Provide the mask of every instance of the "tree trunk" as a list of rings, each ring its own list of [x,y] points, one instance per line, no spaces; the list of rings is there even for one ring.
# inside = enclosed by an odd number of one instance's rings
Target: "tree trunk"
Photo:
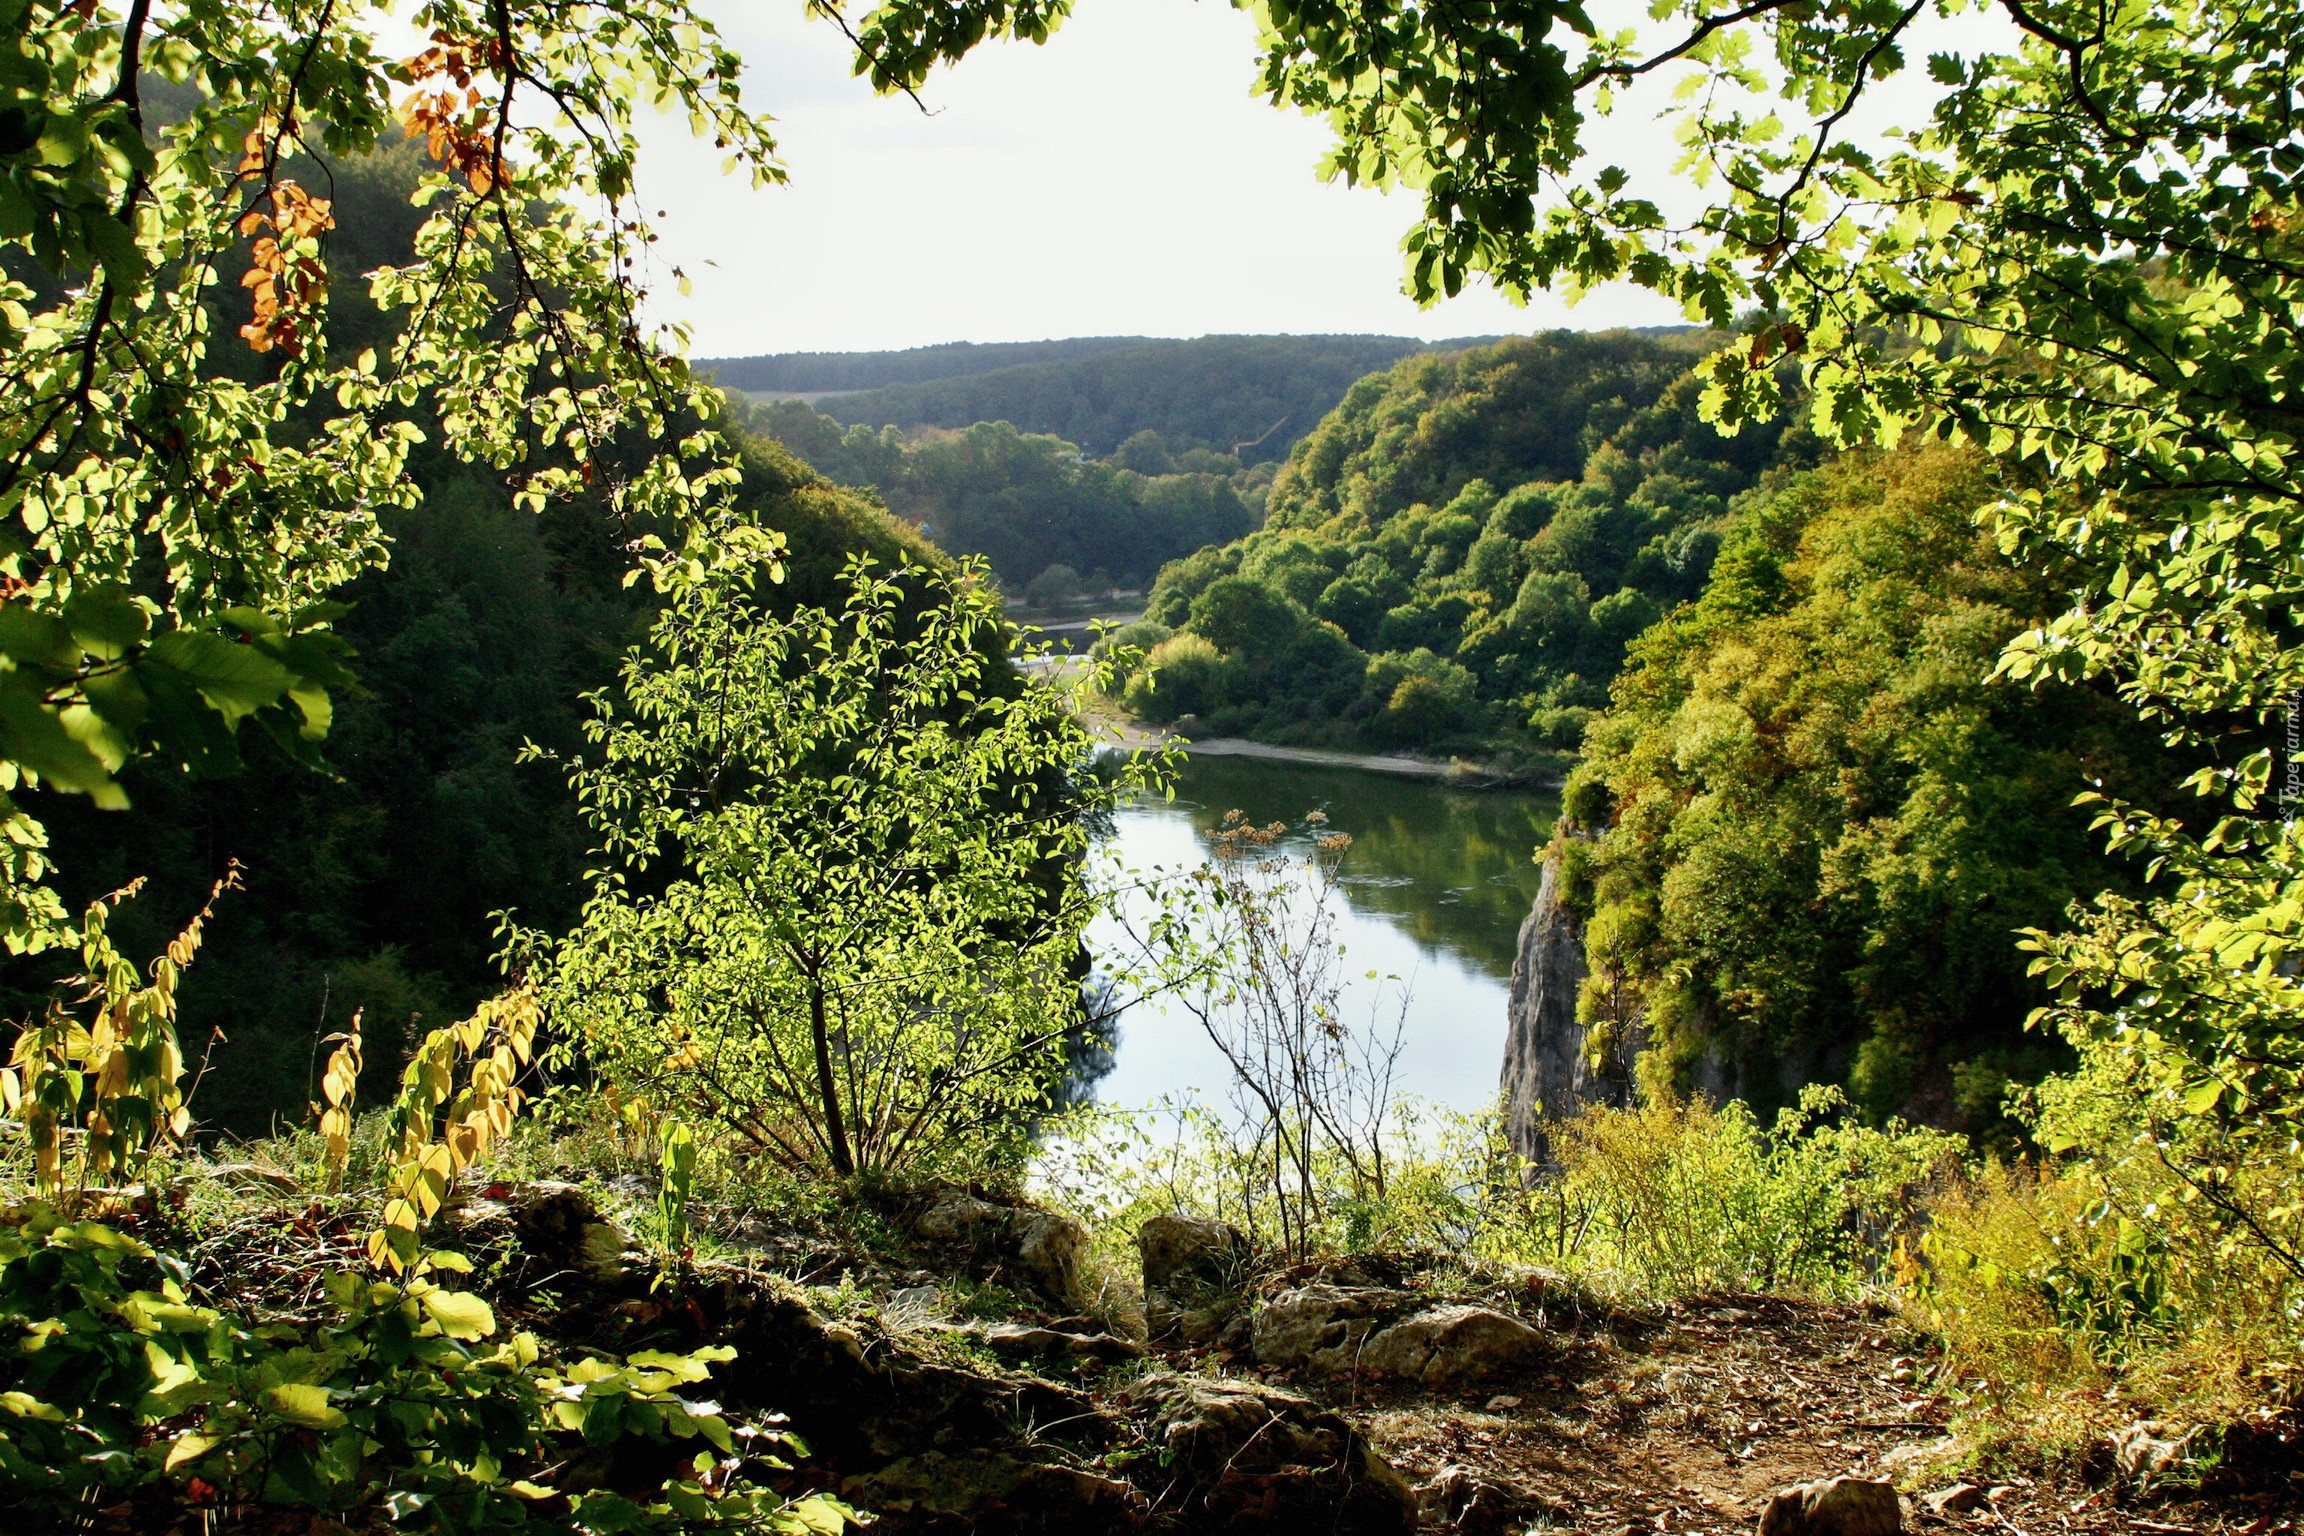
[[[823,985],[819,976],[809,977],[812,1031],[820,1096],[827,1129],[827,1138],[835,1172],[843,1176],[853,1175],[856,1170],[844,1123],[830,1051]]]

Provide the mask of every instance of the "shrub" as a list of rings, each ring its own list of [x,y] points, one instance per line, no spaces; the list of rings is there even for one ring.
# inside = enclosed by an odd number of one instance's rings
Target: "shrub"
[[[976,575],[911,568],[880,578],[859,560],[845,574],[846,602],[781,618],[762,608],[766,569],[736,568],[677,594],[586,731],[600,758],[570,772],[599,840],[603,866],[580,926],[562,942],[522,933],[515,942],[538,955],[558,1052],[587,1060],[623,1088],[723,1128],[794,1172],[860,1173],[944,1163],[978,1169],[1009,1154],[1063,1073],[1065,1041],[1082,1017],[1072,965],[1092,903],[1077,874],[1092,816],[1144,784],[1148,766],[1131,756],[1102,777],[1084,771],[1093,749],[1058,694],[1011,678],[998,654],[999,606]],[[651,872],[669,854],[672,878]]]
[[[1893,1122],[1877,1131],[1845,1118],[1846,1102],[1836,1089],[1813,1086],[1766,1131],[1740,1101],[1715,1109],[1701,1099],[1618,1109],[1595,1106],[1552,1131],[1559,1169],[1530,1192],[1527,1222],[1535,1252],[1581,1272],[1637,1292],[1661,1296],[1741,1289],[1842,1295],[1883,1270],[1897,1238],[1910,1228],[1920,1190],[1958,1166],[1962,1139]]]
[[[0,1215],[0,1512],[61,1529],[97,1505],[130,1505],[149,1528],[173,1528],[186,1513],[235,1521],[286,1505],[409,1530],[455,1533],[512,1527],[571,1535],[745,1525],[770,1533],[838,1532],[849,1512],[828,1498],[789,1502],[757,1484],[782,1440],[747,1429],[744,1450],[717,1409],[682,1397],[729,1349],[555,1363],[530,1333],[500,1337],[494,1312],[480,1296],[445,1288],[435,1276],[470,1271],[461,1255],[425,1251],[417,1237],[464,1170],[508,1132],[524,1097],[515,1083],[536,1024],[533,998],[517,987],[466,1021],[431,1032],[407,1067],[384,1153],[383,1223],[366,1245],[381,1280],[344,1268],[324,1277],[328,1316],[265,1320],[191,1302],[184,1263],[89,1213],[109,1209],[118,1195],[89,1185],[90,1174],[133,1174],[188,1127],[173,1028],[174,986],[198,947],[198,920],[154,963],[149,987],[104,937],[110,904],[96,904],[82,923],[94,1017],[83,1025],[59,1002],[19,1037],[6,1087],[26,1112],[35,1183],[42,1195]],[[320,1144],[333,1183],[346,1172],[361,1051],[356,1026],[327,1066]],[[69,1141],[82,1151],[69,1171],[55,1149]]]
[[[1224,707],[1230,700],[1232,668],[1211,642],[1196,633],[1182,632],[1159,642],[1151,650],[1142,669],[1130,679],[1123,697],[1128,708],[1142,717],[1161,723],[1187,715],[1203,715]]]

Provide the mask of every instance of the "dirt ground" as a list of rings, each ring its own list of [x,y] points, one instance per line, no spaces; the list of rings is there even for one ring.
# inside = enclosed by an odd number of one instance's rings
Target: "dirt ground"
[[[1319,1389],[1312,1381],[1293,1381],[1349,1416],[1412,1482],[1427,1485],[1453,1467],[1527,1495],[1534,1507],[1503,1527],[1597,1536],[1669,1536],[1751,1532],[1771,1493],[1787,1485],[1846,1473],[1918,1483],[1922,1492],[1949,1485],[1948,1404],[1927,1391],[1931,1362],[1888,1316],[1873,1310],[1746,1297],[1688,1304],[1581,1337],[1550,1360],[1449,1401]],[[2086,1536],[2117,1532],[2153,1536],[2294,1536],[2294,1497],[2169,1495],[2127,1502],[2073,1480],[2017,1478],[1991,1488],[1991,1502],[1966,1516],[1938,1516],[1916,1502],[1908,1510],[1918,1530],[1997,1536]]]

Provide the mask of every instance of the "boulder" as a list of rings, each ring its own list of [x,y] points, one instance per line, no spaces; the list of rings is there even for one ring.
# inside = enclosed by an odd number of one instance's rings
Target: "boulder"
[[[912,1230],[978,1278],[1001,1282],[1069,1311],[1085,1310],[1093,1304],[1082,1269],[1089,1239],[1084,1225],[1069,1216],[1025,1204],[1006,1204],[989,1200],[958,1186],[939,1186],[929,1192],[925,1203],[911,1219]]]
[[[1406,1293],[1389,1289],[1311,1285],[1281,1294],[1255,1313],[1252,1325],[1253,1350],[1258,1364],[1274,1370],[1307,1367],[1332,1374],[1358,1369],[1370,1335],[1413,1303]]]
[[[1977,1485],[1961,1482],[1925,1495],[1921,1501],[1932,1513],[1947,1517],[1969,1513],[1984,1506],[1987,1501],[1985,1490]]]
[[[1415,1490],[1425,1526],[1455,1532],[1459,1536],[1505,1536],[1537,1509],[1537,1503],[1521,1490],[1484,1478],[1472,1469],[1451,1464]]]
[[[1182,1284],[1228,1290],[1236,1288],[1252,1255],[1251,1245],[1241,1230],[1221,1220],[1163,1213],[1149,1218],[1139,1229],[1137,1241],[1142,1258],[1143,1279],[1147,1288],[1173,1289]]]
[[[1174,1339],[1195,1347],[1216,1340],[1239,1311],[1239,1289],[1252,1259],[1252,1248],[1246,1236],[1227,1222],[1165,1213],[1148,1219],[1140,1228],[1137,1241],[1141,1253],[1147,1332],[1153,1339]]]
[[[1902,1529],[1902,1506],[1893,1483],[1845,1476],[1782,1488],[1771,1498],[1759,1518],[1758,1536],[1898,1536]]]
[[[1359,1366],[1368,1373],[1437,1388],[1480,1378],[1519,1363],[1541,1348],[1543,1336],[1528,1324],[1502,1313],[1476,1306],[1456,1305],[1426,1309],[1376,1332],[1361,1351]]]
[[[1147,1385],[1153,1411],[1147,1437],[1161,1450],[1160,1474],[1169,1480],[1153,1499],[1158,1508],[1178,1510],[1189,1529],[1242,1536],[1405,1536],[1417,1527],[1417,1502],[1404,1480],[1342,1419],[1295,1395],[1251,1383],[1182,1376],[1155,1379]]]
[[[2188,1460],[2192,1432],[2179,1432],[2174,1426],[2155,1420],[2138,1420],[2107,1436],[2114,1467],[2125,1482],[2146,1487],[2181,1469]]]
[[[502,1255],[504,1282],[523,1289],[566,1283],[571,1277],[600,1289],[623,1291],[644,1283],[653,1273],[653,1261],[622,1226],[601,1212],[590,1193],[578,1185],[555,1181],[538,1181],[514,1185],[494,1185],[447,1213],[445,1220],[454,1244],[495,1250]]]

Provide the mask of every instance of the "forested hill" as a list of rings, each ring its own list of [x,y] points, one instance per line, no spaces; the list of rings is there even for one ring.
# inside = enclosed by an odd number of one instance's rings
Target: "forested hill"
[[[821,401],[819,407],[842,422],[876,426],[964,428],[978,422],[1006,421],[1027,432],[1056,435],[1096,456],[1110,455],[1137,432],[1156,431],[1174,451],[1201,449],[1239,457],[1245,464],[1278,460],[1332,408],[1355,381],[1417,351],[1459,349],[1480,339],[1469,338],[1428,344],[1411,338],[1382,336],[1212,336],[1183,341],[1159,341],[1062,360],[1025,363],[975,375],[893,386]],[[722,382],[737,382],[722,366]]]
[[[1506,740],[1554,750],[1573,749],[1635,634],[1702,589],[1732,499],[1773,464],[1805,456],[1804,433],[1787,440],[1781,422],[1725,439],[1699,419],[1693,363],[1705,338],[1559,331],[1450,354],[1414,356],[1355,384],[1276,475],[1263,529],[1168,565],[1150,595],[1146,625],[1128,638],[1152,647],[1147,668],[1129,685],[1129,703],[1152,719],[1200,716],[1199,729],[1313,743],[1481,750]]]
[[[1120,336],[1071,338],[1033,342],[980,344],[962,341],[891,351],[839,352],[802,352],[699,361],[696,366],[729,389],[770,393],[803,393],[874,390],[887,386],[967,377],[1018,366],[1072,361],[1101,353],[1165,344],[1158,337]]]

